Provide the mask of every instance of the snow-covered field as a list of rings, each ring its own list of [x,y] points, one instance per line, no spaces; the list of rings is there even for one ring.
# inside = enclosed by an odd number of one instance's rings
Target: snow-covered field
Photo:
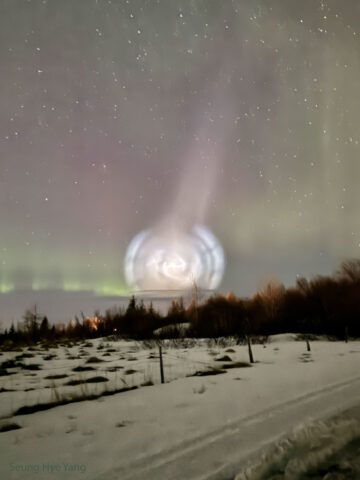
[[[322,341],[311,342],[312,351],[307,353],[305,342],[297,342],[289,335],[275,337],[266,345],[253,345],[255,364],[247,367],[248,355],[247,346],[209,344],[206,340],[175,348],[171,343],[163,346],[166,385],[160,384],[158,349],[138,342],[98,340],[72,346],[62,346],[45,351],[25,349],[21,352],[3,352],[0,361],[8,374],[0,377],[0,428],[14,422],[22,428],[0,433],[0,478],[11,479],[59,478],[114,479],[198,479],[202,478],[231,479],[239,472],[239,478],[264,478],[260,476],[247,477],[246,471],[256,472],[246,463],[255,464],[260,454],[269,445],[310,422],[320,421],[360,403],[360,341],[346,343]],[[81,399],[92,395],[97,398],[81,401],[26,415],[14,415],[17,409],[26,406]],[[197,372],[207,371],[222,368],[226,373],[206,376],[190,376]],[[138,388],[108,396],[112,390]],[[356,433],[356,424],[351,431]]]

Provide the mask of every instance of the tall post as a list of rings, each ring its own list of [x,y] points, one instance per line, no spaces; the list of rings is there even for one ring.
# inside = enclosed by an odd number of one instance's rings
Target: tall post
[[[250,332],[250,323],[248,317],[245,317],[244,322],[244,332],[248,347],[249,359],[249,360],[251,364],[255,363],[254,360],[251,343]]]
[[[250,363],[252,364],[254,363],[253,352],[252,354],[251,340],[249,335],[247,335],[247,340],[249,356]]]
[[[165,383],[164,374],[163,362],[162,353],[162,348],[160,342],[159,344],[159,351],[160,367],[160,371],[161,383],[163,384]]]

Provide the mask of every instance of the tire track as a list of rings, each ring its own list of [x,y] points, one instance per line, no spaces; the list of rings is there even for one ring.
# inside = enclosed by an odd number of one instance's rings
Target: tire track
[[[308,417],[319,418],[330,414],[339,409],[339,401],[343,410],[346,406],[344,402],[345,398],[350,405],[360,398],[360,376],[356,376],[345,381],[334,383],[297,397],[290,399],[248,416],[240,417],[232,423],[183,441],[165,450],[127,463],[96,476],[96,480],[141,480],[145,479],[152,480],[228,479],[236,473],[246,457],[278,438],[298,423]],[[327,406],[324,410],[324,402]]]

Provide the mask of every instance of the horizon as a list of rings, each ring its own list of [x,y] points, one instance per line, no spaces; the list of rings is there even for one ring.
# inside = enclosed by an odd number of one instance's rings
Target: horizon
[[[41,316],[46,316],[51,324],[66,323],[81,315],[91,316],[98,311],[103,315],[107,309],[115,307],[122,307],[126,308],[132,296],[148,305],[152,302],[155,309],[162,314],[166,314],[172,300],[183,299],[186,305],[191,303],[194,287],[184,289],[128,290],[126,294],[106,294],[93,290],[66,290],[62,288],[48,288],[44,289],[34,288],[12,289],[5,291],[0,291],[0,328],[7,328],[13,323],[23,322],[23,317],[26,310],[36,305]],[[223,295],[234,294],[237,298],[244,299],[251,298],[261,291],[266,285],[273,282],[283,285],[288,289],[296,286],[297,279],[301,277],[310,281],[318,276],[333,277],[339,271],[340,263],[332,272],[325,274],[312,274],[311,276],[295,275],[292,282],[286,283],[275,277],[268,276],[258,283],[257,288],[246,294],[240,291],[229,290],[225,291],[220,288],[216,289],[206,289],[198,288],[201,301],[215,295]],[[67,301],[64,307],[63,301],[66,296]]]

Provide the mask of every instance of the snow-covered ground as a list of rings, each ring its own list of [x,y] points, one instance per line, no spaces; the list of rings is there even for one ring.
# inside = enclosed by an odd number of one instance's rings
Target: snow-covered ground
[[[1,421],[0,426],[14,421],[23,428],[0,433],[0,478],[13,479],[57,478],[116,479],[197,479],[204,478],[229,479],[245,469],[248,461],[255,462],[254,455],[297,427],[339,412],[360,402],[360,342],[337,342],[317,341],[311,343],[312,352],[307,353],[305,342],[294,341],[291,336],[283,336],[267,344],[252,346],[256,363],[250,367],[229,368],[236,362],[248,362],[247,346],[218,346],[202,341],[186,348],[174,348],[164,345],[164,363],[166,384],[160,385],[159,364],[156,348],[150,350],[137,342],[98,340],[75,346],[26,353],[34,356],[17,360],[26,364],[39,364],[39,370],[9,369],[10,375],[0,377],[0,415],[8,418]],[[93,393],[98,394],[125,386],[138,388],[134,390],[57,407],[46,411],[11,417],[19,407]],[[225,366],[226,373],[210,376],[187,376],[197,372]],[[84,381],[99,376],[108,381],[67,386],[68,380]],[[0,363],[13,359],[25,352],[4,352],[0,357]],[[96,370],[73,372],[79,367],[92,367]],[[88,362],[92,356],[103,361],[97,363]],[[54,375],[63,375],[57,379],[45,378]],[[218,361],[226,355],[230,359]]]

